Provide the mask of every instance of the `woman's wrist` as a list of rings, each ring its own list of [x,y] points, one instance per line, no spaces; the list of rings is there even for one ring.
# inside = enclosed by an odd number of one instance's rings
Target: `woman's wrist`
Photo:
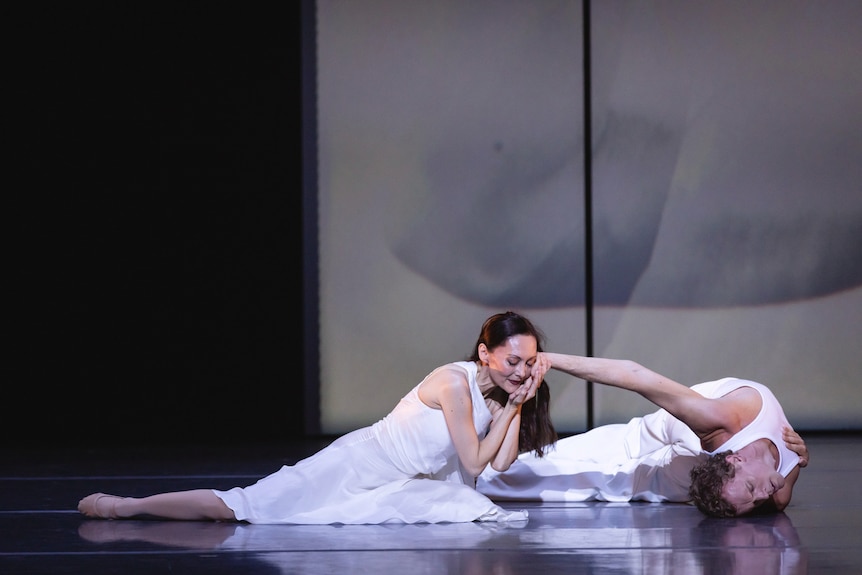
[[[515,404],[512,400],[508,400],[504,408],[504,412],[512,417],[519,414],[521,410],[521,404]]]

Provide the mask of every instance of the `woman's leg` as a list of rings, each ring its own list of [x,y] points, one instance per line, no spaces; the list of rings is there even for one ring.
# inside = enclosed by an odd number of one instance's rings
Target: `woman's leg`
[[[140,498],[114,496],[101,493],[92,494],[79,501],[78,510],[88,517],[109,519],[124,518],[145,515],[167,519],[186,520],[236,521],[234,513],[224,502],[209,489],[183,491],[163,493]]]

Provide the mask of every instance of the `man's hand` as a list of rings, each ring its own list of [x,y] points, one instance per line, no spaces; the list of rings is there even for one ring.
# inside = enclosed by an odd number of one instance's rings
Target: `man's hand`
[[[799,434],[789,427],[783,427],[783,437],[786,447],[799,455],[799,467],[803,468],[807,466],[809,462],[809,453],[804,441]]]
[[[538,388],[541,384],[546,373],[550,368],[550,360],[541,353],[537,357],[535,363],[532,365],[530,375],[519,387],[516,391],[510,394],[509,398],[509,402],[515,406],[519,406],[534,398],[536,395]]]

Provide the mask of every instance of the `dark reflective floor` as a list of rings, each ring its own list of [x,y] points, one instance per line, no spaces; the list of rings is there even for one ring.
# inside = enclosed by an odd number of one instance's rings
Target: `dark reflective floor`
[[[794,501],[784,514],[750,519],[709,520],[690,506],[671,504],[507,504],[503,506],[529,509],[530,520],[507,525],[470,523],[466,524],[335,526],[281,526],[133,520],[113,521],[89,520],[75,512],[79,497],[96,490],[131,495],[198,487],[227,488],[248,483],[319,448],[325,440],[280,447],[110,450],[6,453],[0,466],[0,573],[88,574],[221,573],[241,574],[346,573],[472,574],[565,573],[793,574],[862,573],[862,435],[806,435],[812,461],[798,482]]]

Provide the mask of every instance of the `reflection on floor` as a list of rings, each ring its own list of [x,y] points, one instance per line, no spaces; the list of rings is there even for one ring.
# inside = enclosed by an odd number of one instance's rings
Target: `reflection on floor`
[[[142,495],[158,491],[204,487],[226,488],[245,484],[315,451],[326,439],[286,447],[164,449],[110,451],[76,450],[14,453],[5,459],[0,485],[0,573],[100,574],[205,573],[258,574],[317,573],[513,574],[524,573],[743,573],[747,574],[862,573],[862,438],[859,434],[806,436],[813,461],[799,480],[794,501],[785,513],[768,517],[717,520],[705,518],[691,506],[670,504],[536,503],[504,503],[503,507],[529,510],[529,520],[506,524],[472,523],[463,524],[282,526],[143,520],[102,521],[85,519],[74,510],[79,497],[98,490],[128,495]]]

